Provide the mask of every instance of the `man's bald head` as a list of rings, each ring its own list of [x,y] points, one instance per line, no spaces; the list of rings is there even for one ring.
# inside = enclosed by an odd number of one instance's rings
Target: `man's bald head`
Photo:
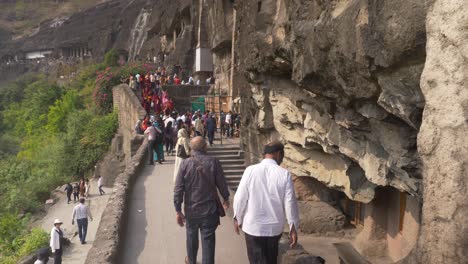
[[[206,152],[207,145],[205,140],[200,136],[196,136],[198,137],[195,137],[191,140],[190,145],[191,149],[194,151]]]

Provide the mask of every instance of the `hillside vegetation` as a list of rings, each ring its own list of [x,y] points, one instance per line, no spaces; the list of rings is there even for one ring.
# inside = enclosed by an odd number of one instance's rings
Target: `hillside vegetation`
[[[44,201],[50,197],[50,192],[65,183],[77,180],[81,176],[90,176],[96,162],[101,159],[109,147],[118,125],[117,113],[113,112],[112,88],[121,82],[122,77],[126,77],[131,73],[144,72],[143,65],[134,65],[122,67],[116,66],[116,56],[112,53],[107,55],[104,63],[91,65],[81,70],[79,76],[68,85],[61,86],[41,75],[32,75],[26,76],[0,89],[0,260],[0,264],[15,263],[20,257],[33,251],[42,245],[47,245],[47,234],[40,230],[28,230],[31,214],[41,209]]]

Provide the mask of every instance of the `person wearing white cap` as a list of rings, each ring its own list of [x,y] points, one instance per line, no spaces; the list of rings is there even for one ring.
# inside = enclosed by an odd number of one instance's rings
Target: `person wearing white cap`
[[[63,239],[63,232],[61,228],[60,228],[63,222],[58,219],[55,219],[54,224],[54,226],[51,231],[50,236],[50,245],[51,249],[54,254],[54,264],[61,264],[62,262],[63,247],[62,243]]]

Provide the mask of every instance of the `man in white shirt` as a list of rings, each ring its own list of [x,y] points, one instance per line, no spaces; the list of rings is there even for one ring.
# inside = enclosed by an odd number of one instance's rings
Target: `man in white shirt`
[[[63,222],[58,219],[55,219],[54,223],[54,227],[52,229],[50,233],[50,245],[51,249],[54,254],[54,264],[61,264],[62,262],[63,247],[62,243],[63,237],[63,232],[61,228],[60,228],[63,223]]]
[[[264,153],[264,160],[258,164],[250,166],[245,170],[239,186],[234,198],[234,225],[236,233],[239,234],[239,228],[241,228],[245,234],[248,255],[250,263],[264,263],[273,264],[277,263],[278,250],[278,246],[286,220],[289,225],[290,244],[291,248],[297,244],[297,228],[299,224],[298,210],[292,178],[289,172],[285,169],[279,166],[284,158],[284,145],[279,142],[273,142],[265,146]]]
[[[164,123],[166,127],[170,121],[173,125],[174,128],[174,124],[176,124],[175,120],[176,121],[173,116],[175,115],[173,114],[172,113],[169,117],[164,120]]]
[[[102,189],[103,185],[102,180],[102,176],[99,175],[98,180],[98,185],[97,183],[98,187],[98,188],[100,195],[106,194],[104,193],[106,192]]]
[[[80,203],[74,207],[72,217],[72,225],[74,225],[74,220],[76,219],[77,220],[79,239],[80,237],[81,244],[86,244],[86,240],[85,242],[87,232],[88,222],[88,217],[92,222],[93,218],[89,209],[85,204],[85,198],[80,198]]]

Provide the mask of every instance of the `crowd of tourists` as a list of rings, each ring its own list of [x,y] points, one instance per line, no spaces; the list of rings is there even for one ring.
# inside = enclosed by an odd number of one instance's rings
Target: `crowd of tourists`
[[[175,165],[173,174],[174,186],[174,203],[177,224],[186,228],[186,250],[185,264],[196,264],[199,242],[199,235],[201,235],[202,250],[202,263],[215,264],[216,230],[222,217],[226,215],[225,211],[230,207],[228,186],[220,160],[207,154],[208,145],[213,145],[216,131],[221,137],[231,138],[240,136],[241,117],[238,113],[221,111],[217,114],[210,111],[189,111],[177,112],[174,103],[166,92],[160,88],[166,83],[178,81],[176,75],[167,77],[164,68],[158,68],[158,71],[143,76],[139,74],[129,77],[129,85],[141,99],[141,103],[146,111],[146,116],[135,124],[135,133],[147,136],[148,142],[148,164],[163,163],[166,156],[175,156]],[[289,225],[290,246],[294,247],[297,242],[297,229],[299,225],[298,208],[292,178],[289,172],[280,166],[285,155],[283,144],[276,141],[264,146],[264,158],[260,163],[248,167],[244,172],[234,198],[234,232],[240,234],[241,229],[245,236],[248,259],[251,264],[264,263],[277,263],[278,247],[285,223]],[[77,223],[81,243],[85,245],[88,219],[92,220],[92,215],[85,202],[89,195],[90,186],[89,181],[82,178],[79,183],[66,185],[68,203],[72,202],[71,194],[75,203],[79,200],[79,204],[73,208],[72,224]],[[55,254],[54,263],[61,263],[63,240],[62,222],[56,218],[51,234],[50,246]],[[102,189],[102,177],[98,178],[98,190],[101,195],[105,193]],[[39,260],[35,264],[47,263]]]

